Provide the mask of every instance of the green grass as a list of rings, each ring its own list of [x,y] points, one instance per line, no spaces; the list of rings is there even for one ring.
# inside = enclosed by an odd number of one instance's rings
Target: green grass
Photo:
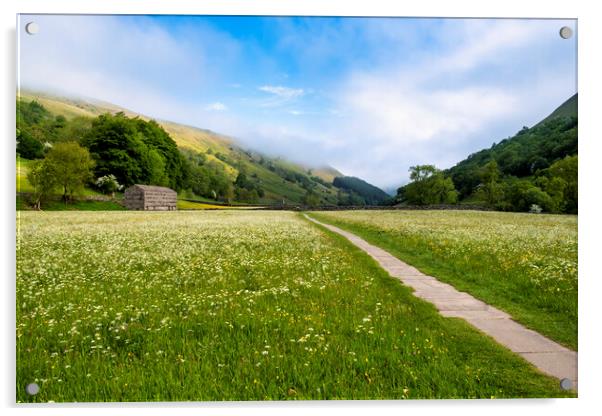
[[[314,217],[352,232],[421,270],[511,314],[514,319],[568,347],[577,350],[578,343],[577,332],[578,321],[577,294],[577,216],[569,216],[461,211],[346,211],[348,212],[311,213]]]
[[[241,207],[234,206],[216,205],[212,203],[192,201],[186,200],[177,200],[177,208],[181,210],[204,210],[227,209],[241,209]]]
[[[16,188],[17,192],[33,192],[33,188],[29,183],[26,178],[28,172],[31,164],[34,161],[17,157],[16,164]]]
[[[75,201],[65,205],[62,201],[51,200],[53,201],[47,201],[42,204],[42,211],[122,211],[126,209],[123,206],[113,201],[103,201],[81,200]],[[32,210],[31,205],[30,207],[22,196],[16,196],[16,210],[21,211]]]
[[[18,225],[16,300],[17,402],[110,401],[356,399],[535,397],[574,397],[574,393],[560,391],[558,381],[539,373],[534,367],[460,320],[442,318],[431,305],[413,297],[410,290],[384,272],[373,260],[345,240],[318,227],[292,212],[222,211],[195,212],[51,212],[21,212]],[[35,380],[41,387],[39,395],[26,396],[24,387]]]

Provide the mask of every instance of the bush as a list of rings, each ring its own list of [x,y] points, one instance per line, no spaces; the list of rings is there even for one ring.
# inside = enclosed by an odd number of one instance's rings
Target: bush
[[[99,190],[105,194],[112,194],[117,191],[123,189],[123,185],[119,184],[115,176],[115,175],[110,174],[98,178],[95,183]]]

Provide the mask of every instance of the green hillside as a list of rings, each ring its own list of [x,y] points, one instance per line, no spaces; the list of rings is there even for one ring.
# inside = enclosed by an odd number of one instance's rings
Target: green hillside
[[[451,176],[461,198],[469,196],[482,181],[478,171],[490,161],[495,160],[502,174],[520,178],[532,176],[538,171],[548,168],[555,162],[578,153],[578,142],[577,95],[575,94],[547,117],[532,128],[524,127],[512,137],[503,140],[489,148],[472,154],[467,158],[445,172]]]
[[[381,205],[391,199],[390,196],[380,189],[356,177],[343,176],[341,177],[336,177],[332,183],[338,188],[360,196],[370,205]]]
[[[535,126],[535,127],[552,119],[559,117],[577,117],[578,113],[578,94],[575,94],[561,105],[548,116]]]
[[[350,200],[351,190],[335,188],[332,184],[335,178],[344,176],[335,169],[328,166],[312,167],[304,166],[279,158],[269,157],[260,153],[244,149],[233,139],[208,130],[167,121],[157,120],[158,124],[164,129],[175,142],[180,150],[191,160],[202,160],[203,163],[221,171],[234,183],[242,174],[244,185],[239,193],[234,195],[235,200],[268,204],[282,204],[339,205]],[[41,105],[41,112],[45,111],[41,123],[48,127],[44,133],[39,133],[40,129],[33,129],[34,139],[41,143],[65,140],[78,140],[90,126],[92,120],[103,114],[116,114],[121,113],[130,118],[136,117],[146,121],[150,118],[102,101],[61,97],[45,93],[22,91],[17,102],[24,104],[35,102]],[[359,204],[372,203],[373,197],[356,192],[355,202]],[[69,133],[62,126],[56,127],[58,120],[75,131]],[[81,131],[71,128],[72,125],[81,126]],[[185,196],[195,198],[189,191]]]
[[[578,210],[578,124],[577,109],[578,97],[577,93],[532,128],[524,127],[514,135],[468,156],[451,168],[443,171],[430,164],[412,166],[410,170],[412,182],[399,188],[394,200],[396,204],[411,205],[466,204],[506,211],[564,213],[576,214]]]

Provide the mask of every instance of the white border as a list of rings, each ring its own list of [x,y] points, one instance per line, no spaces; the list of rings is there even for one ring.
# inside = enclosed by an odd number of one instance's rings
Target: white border
[[[508,0],[504,1],[430,0],[389,2],[378,0],[204,0],[148,0],[20,0],[1,3],[2,39],[2,67],[0,113],[2,117],[2,176],[5,199],[2,204],[3,222],[2,244],[3,286],[1,290],[2,322],[0,349],[1,364],[0,392],[5,414],[81,415],[81,407],[14,407],[14,380],[14,289],[15,218],[14,203],[15,182],[14,135],[15,115],[16,38],[15,31],[16,13],[183,14],[298,15],[397,16],[466,17],[504,17],[579,18],[579,45],[580,191],[579,262],[580,292],[579,400],[510,400],[493,402],[481,401],[346,402],[258,403],[95,405],[85,411],[91,415],[103,415],[123,407],[127,414],[162,415],[166,413],[199,414],[234,414],[276,415],[284,412],[294,414],[344,412],[354,414],[363,414],[373,409],[381,414],[396,414],[413,411],[441,414],[481,415],[485,412],[494,415],[529,411],[548,415],[589,414],[601,407],[598,403],[601,370],[600,361],[599,306],[594,295],[602,293],[599,267],[595,262],[600,249],[598,234],[600,223],[596,202],[601,199],[599,165],[600,147],[600,80],[602,72],[600,53],[602,17],[594,8],[595,1],[557,0],[542,1]]]

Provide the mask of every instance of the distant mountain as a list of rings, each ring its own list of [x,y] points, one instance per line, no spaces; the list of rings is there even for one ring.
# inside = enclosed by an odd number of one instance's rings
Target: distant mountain
[[[347,200],[353,191],[342,188],[343,193],[333,185],[334,179],[344,175],[330,166],[313,167],[305,166],[279,158],[270,157],[261,153],[243,148],[232,138],[208,130],[164,120],[156,120],[174,140],[180,149],[201,153],[206,160],[221,165],[229,176],[231,181],[235,181],[240,172],[244,172],[249,182],[265,191],[260,199],[260,203],[276,203],[301,204],[306,200],[308,192],[317,197],[320,205],[339,205],[342,197]],[[46,93],[27,91],[22,90],[18,99],[25,102],[37,101],[54,116],[64,116],[68,121],[78,117],[93,118],[105,113],[115,114],[121,112],[130,117],[138,117],[149,121],[151,118],[103,101],[92,99],[69,98]]]
[[[496,161],[502,174],[519,178],[531,176],[539,170],[547,168],[555,162],[567,156],[577,155],[578,151],[578,126],[577,109],[578,98],[577,93],[561,105],[548,116],[531,128],[524,127],[512,137],[503,140],[488,149],[484,149],[472,154],[445,172],[452,177],[456,188],[460,194],[460,198],[464,198],[470,195],[480,183],[479,169],[492,160]]]
[[[389,195],[379,188],[370,184],[363,180],[355,177],[344,176],[342,177],[336,177],[333,182],[333,185],[338,188],[355,194],[363,199],[367,205],[380,205],[392,198]],[[355,205],[354,203],[349,205]]]

